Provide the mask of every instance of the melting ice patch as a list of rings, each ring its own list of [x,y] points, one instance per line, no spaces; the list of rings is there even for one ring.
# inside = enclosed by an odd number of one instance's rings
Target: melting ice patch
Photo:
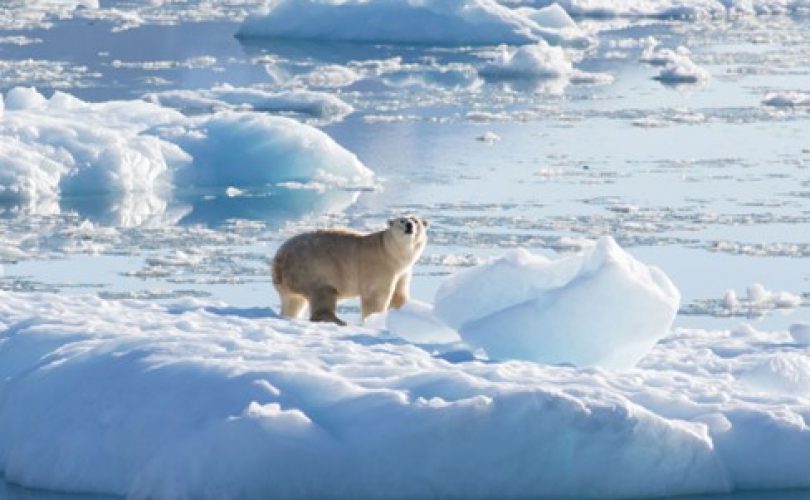
[[[631,367],[661,338],[668,332],[678,308],[681,295],[664,273],[657,268],[644,265],[622,250],[612,238],[606,237],[580,255],[552,261],[524,250],[517,250],[494,262],[459,272],[442,284],[436,295],[436,315],[458,331],[463,339],[472,346],[482,348],[494,359],[524,359],[549,363],[571,363],[581,366],[596,365],[618,368]]]

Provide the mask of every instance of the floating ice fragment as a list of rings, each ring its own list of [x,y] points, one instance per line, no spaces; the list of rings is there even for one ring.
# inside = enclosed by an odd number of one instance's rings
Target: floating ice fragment
[[[767,94],[763,104],[767,106],[776,107],[789,107],[810,106],[810,93],[804,92],[776,92]]]
[[[676,85],[679,84],[692,84],[704,82],[710,79],[710,73],[706,70],[696,64],[686,55],[675,54],[674,59],[666,64],[655,78],[663,83]]]
[[[662,271],[638,262],[608,237],[600,239],[595,247],[585,250],[583,254],[551,261],[523,250],[517,250],[492,263],[459,272],[445,281],[436,294],[435,306],[437,316],[459,331],[462,338],[472,346],[483,348],[494,359],[524,359],[548,363],[573,363],[580,366],[597,365],[612,368],[630,368],[668,331],[677,310],[680,298],[678,291]]]
[[[480,69],[479,73],[483,76],[502,79],[531,78],[562,78],[571,74],[573,70],[572,64],[566,57],[565,53],[561,47],[551,46],[544,42],[531,45],[525,45],[516,49],[502,48],[493,60]]]
[[[476,140],[487,143],[491,144],[500,141],[501,137],[497,134],[491,131],[488,131],[483,134],[477,137],[476,136]]]

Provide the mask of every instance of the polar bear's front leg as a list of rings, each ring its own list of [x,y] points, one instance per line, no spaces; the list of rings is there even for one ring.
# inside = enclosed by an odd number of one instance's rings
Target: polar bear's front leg
[[[387,290],[376,290],[370,291],[361,296],[362,317],[364,321],[369,315],[387,310],[388,306],[391,301],[393,291],[393,287]]]
[[[395,285],[394,291],[389,306],[390,309],[398,309],[408,301],[409,297],[409,289],[411,277],[411,273],[409,272],[399,277]]]

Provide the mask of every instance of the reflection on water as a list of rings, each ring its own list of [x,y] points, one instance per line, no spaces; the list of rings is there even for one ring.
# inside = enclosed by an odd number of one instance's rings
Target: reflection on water
[[[104,495],[70,494],[29,489],[5,483],[0,476],[0,500],[119,500],[123,497]],[[777,490],[767,491],[741,492],[719,495],[709,495],[666,497],[670,500],[806,500],[810,499],[810,490]]]
[[[185,190],[171,195],[163,196],[153,193],[133,193],[63,197],[59,199],[42,199],[31,201],[0,200],[0,217],[52,216],[62,214],[75,214],[80,218],[100,225],[127,228],[145,225],[201,224],[210,227],[216,227],[231,219],[243,219],[277,225],[286,220],[295,220],[308,215],[320,213],[341,212],[356,202],[360,195],[360,191],[304,185],[292,187],[268,187],[230,191],[228,186],[212,189]]]
[[[0,500],[120,500],[122,497],[107,495],[85,494],[72,494],[25,488],[5,482],[0,476]]]

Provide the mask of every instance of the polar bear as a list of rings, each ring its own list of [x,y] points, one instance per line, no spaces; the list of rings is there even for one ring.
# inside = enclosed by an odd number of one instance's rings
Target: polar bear
[[[363,319],[374,313],[400,307],[408,300],[412,266],[420,257],[427,242],[427,220],[417,216],[405,216],[389,220],[387,229],[367,234],[344,229],[322,230],[300,234],[286,241],[278,250],[273,261],[273,283],[282,300],[282,315],[296,318],[309,303],[311,321],[333,322],[342,325],[346,324],[334,313],[339,299],[360,297]]]

